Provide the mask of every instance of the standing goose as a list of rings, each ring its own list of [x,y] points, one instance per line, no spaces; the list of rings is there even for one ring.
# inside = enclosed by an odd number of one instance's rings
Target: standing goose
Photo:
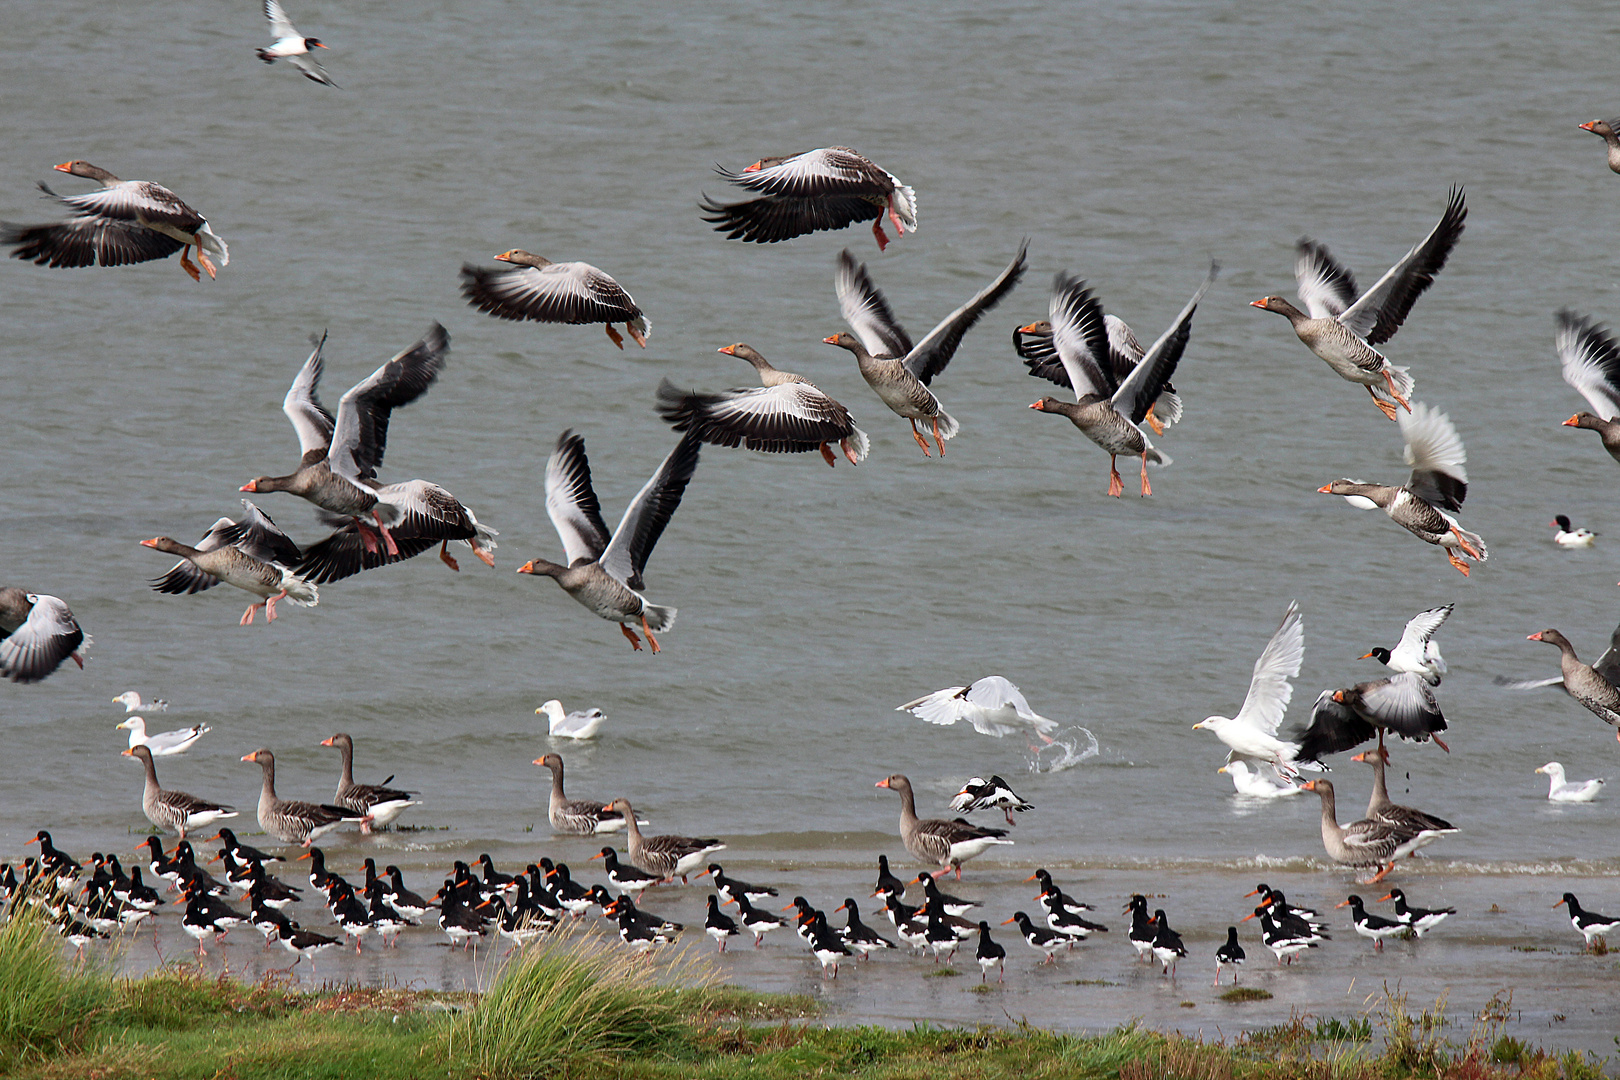
[[[1015,353],[1024,360],[1030,374],[1072,390],[1072,383],[1055,344],[1053,326],[1051,320],[1042,320],[1017,328],[1013,334]],[[1145,351],[1130,326],[1113,314],[1105,314],[1103,318],[1108,338],[1108,365],[1115,385],[1123,383],[1143,360]],[[1144,419],[1156,435],[1162,435],[1166,429],[1181,420],[1183,413],[1182,401],[1171,383],[1166,382],[1155,401],[1149,407]]]
[[[1101,305],[1083,281],[1061,273],[1055,278],[1050,305],[1050,324],[1064,379],[1059,380],[1049,366],[1030,364],[1030,373],[1071,387],[1077,399],[1071,404],[1047,396],[1029,406],[1034,410],[1063,415],[1088,438],[1111,455],[1109,496],[1122,496],[1123,485],[1114,460],[1122,453],[1141,458],[1141,495],[1151,496],[1147,464],[1169,465],[1170,459],[1155,449],[1140,425],[1172,376],[1189,340],[1192,315],[1219,271],[1212,262],[1210,272],[1178,317],[1123,380],[1116,378],[1109,335]]]
[[[16,245],[13,257],[53,267],[118,266],[165,258],[179,250],[181,267],[195,280],[200,280],[200,271],[186,256],[194,246],[201,266],[213,280],[217,271],[207,252],[218,254],[221,266],[229,265],[229,252],[223,240],[213,232],[207,220],[167,188],[153,181],[122,181],[109,172],[79,159],[55,166],[56,170],[102,183],[101,190],[62,198],[41,182],[41,190],[75,212],[64,222],[35,226],[22,226],[0,222],[0,244]]]
[[[279,59],[285,59],[295,67],[307,78],[318,83],[338,88],[320,64],[312,58],[310,50],[314,48],[329,48],[318,39],[300,35],[277,0],[264,0],[264,12],[274,39],[272,45],[255,50],[257,57],[267,64],[272,64]]]
[[[1414,468],[1406,486],[1381,485],[1343,478],[1317,489],[1321,492],[1343,496],[1358,509],[1382,509],[1391,519],[1425,542],[1442,547],[1452,565],[1467,577],[1470,570],[1460,555],[1482,563],[1489,556],[1482,538],[1468,531],[1447,511],[1460,511],[1467,492],[1466,452],[1453,424],[1446,415],[1419,403],[1397,418],[1405,441],[1405,461]]]
[[[702,442],[729,448],[741,444],[751,450],[774,453],[805,453],[819,451],[830,467],[836,465],[830,444],[836,442],[852,465],[858,465],[869,452],[869,437],[857,427],[847,408],[800,375],[779,370],[748,344],[738,343],[717,350],[749,362],[758,372],[762,386],[709,393],[684,393],[666,379],[659,385],[657,401],[658,414],[678,432],[691,432]]]
[[[1414,385],[1407,369],[1394,366],[1374,348],[1392,337],[1443,266],[1463,231],[1467,212],[1463,189],[1452,187],[1444,214],[1429,235],[1384,274],[1372,288],[1358,295],[1354,275],[1335,260],[1324,245],[1303,237],[1296,246],[1295,272],[1300,299],[1308,311],[1302,312],[1280,296],[1266,296],[1250,305],[1287,316],[1298,338],[1345,380],[1366,386],[1376,406],[1392,420],[1397,419],[1396,404],[1407,409]]]
[[[1363,818],[1343,827],[1337,822],[1335,793],[1332,783],[1324,779],[1307,781],[1304,787],[1319,794],[1321,802],[1321,832],[1325,850],[1335,862],[1352,867],[1383,867],[1369,881],[1378,882],[1391,871],[1403,845],[1411,838],[1410,834],[1387,822]]]
[[[862,377],[892,411],[910,421],[914,438],[926,456],[930,457],[927,442],[916,426],[919,420],[930,422],[936,446],[943,457],[943,440],[954,437],[960,428],[956,420],[946,413],[929,388],[933,378],[947,367],[966,332],[1016,286],[1026,268],[1027,240],[1012,261],[996,279],[937,325],[920,343],[915,344],[894,317],[887,300],[871,281],[864,264],[858,263],[847,249],[840,253],[836,283],[837,294],[844,319],[854,332],[827,337],[823,341],[854,353]]]
[[[627,799],[620,797],[603,807],[603,811],[616,811],[626,820],[628,832],[627,845],[630,861],[641,870],[665,880],[680,876],[684,885],[688,874],[703,865],[703,860],[712,852],[725,849],[727,845],[716,839],[702,839],[673,835],[643,836],[633,810]]]
[[[1548,800],[1558,802],[1590,802],[1595,800],[1606,781],[1600,778],[1576,782],[1566,780],[1564,765],[1559,762],[1553,761],[1534,769],[1535,773],[1548,776],[1550,782]]]
[[[1376,646],[1359,659],[1374,658],[1396,672],[1408,672],[1420,675],[1431,686],[1438,686],[1447,668],[1438,646],[1432,638],[1454,609],[1454,603],[1421,612],[1409,620],[1397,645],[1393,650]]]
[[[54,596],[28,592],[16,587],[2,587],[0,591],[0,677],[19,683],[37,683],[52,674],[64,660],[71,659],[83,669],[83,651],[93,642],[82,630],[65,602]]]
[[[1299,747],[1297,761],[1319,762],[1324,755],[1347,750],[1376,737],[1382,749],[1386,733],[1414,742],[1433,741],[1449,754],[1449,746],[1437,735],[1448,727],[1431,688],[1419,675],[1410,672],[1322,693],[1315,704],[1310,724],[1293,735]]]
[[[621,831],[625,826],[625,817],[617,812],[605,809],[599,800],[570,800],[564,792],[564,762],[559,754],[548,753],[532,761],[534,765],[546,767],[551,772],[551,785],[548,803],[548,820],[554,833],[566,835],[595,835]]]
[[[361,826],[361,833],[369,833],[394,821],[408,808],[421,803],[411,798],[414,793],[386,787],[388,780],[379,785],[359,784],[353,780],[353,740],[349,734],[338,733],[322,741],[320,745],[339,749],[342,759],[341,770],[334,801],[336,805],[366,817]]]
[[[616,623],[637,652],[642,644],[630,627],[638,622],[653,654],[662,651],[653,633],[671,629],[678,609],[650,604],[642,594],[644,566],[680,501],[698,463],[701,444],[690,435],[684,437],[630,503],[610,539],[593,486],[583,438],[565,430],[547,463],[545,482],[547,512],[562,541],[568,564],[561,565],[537,558],[519,567],[517,573],[550,576],[574,599],[600,617]]]
[[[238,625],[251,625],[255,612],[263,607],[267,623],[275,620],[275,603],[283,598],[298,606],[316,606],[319,601],[319,589],[289,568],[300,560],[297,546],[258,508],[244,498],[245,513],[240,523],[221,517],[195,548],[163,536],[141,541],[141,545],[181,557],[181,561],[152,583],[153,590],[168,594],[185,595],[207,590],[223,582],[263,598],[247,608]]]
[[[1295,759],[1299,748],[1296,742],[1279,739],[1276,734],[1294,692],[1290,680],[1298,676],[1303,660],[1303,622],[1298,603],[1291,601],[1283,619],[1254,665],[1250,685],[1243,705],[1234,717],[1211,715],[1193,726],[1194,730],[1211,730],[1230,750],[1228,761],[1239,758],[1286,765]]]
[[[153,826],[162,831],[178,833],[181,840],[185,839],[188,830],[195,830],[217,821],[236,817],[238,812],[234,808],[202,799],[180,791],[165,790],[160,787],[156,776],[152,753],[145,745],[138,745],[121,751],[121,755],[134,757],[143,764],[145,771],[145,783],[142,800],[143,812]]]
[[[957,879],[961,879],[961,863],[980,855],[992,845],[1010,845],[1015,842],[1005,838],[1006,830],[975,826],[963,819],[919,819],[916,814],[913,790],[910,780],[902,774],[894,774],[878,782],[874,786],[896,791],[901,798],[900,831],[902,840],[909,853],[920,862],[939,867],[932,875],[936,878],[954,870]]]
[[[1582,411],[1571,416],[1562,425],[1599,431],[1603,447],[1620,463],[1620,345],[1606,329],[1593,320],[1566,309],[1558,312],[1556,342],[1563,380],[1579,392],[1592,407],[1592,412]]]
[[[128,743],[129,747],[145,746],[153,756],[170,756],[182,753],[188,749],[206,733],[212,730],[209,725],[203,724],[156,734],[147,735],[144,717],[137,715],[129,717],[114,728],[130,731]]]
[[[576,325],[604,323],[607,336],[622,350],[623,337],[612,326],[621,321],[630,337],[644,349],[651,325],[633,299],[610,275],[585,262],[556,263],[518,248],[493,256],[498,261],[512,264],[513,269],[488,269],[465,263],[461,269],[462,293],[472,307],[502,319]]]
[[[1601,719],[1617,728],[1616,737],[1620,740],[1620,691],[1613,680],[1620,677],[1620,651],[1611,645],[1595,667],[1586,665],[1579,660],[1570,642],[1557,629],[1548,629],[1528,636],[1528,640],[1541,641],[1559,648],[1563,686],[1572,698]],[[1620,627],[1616,628],[1615,637],[1620,639]]]
[[[1392,802],[1388,795],[1386,783],[1387,749],[1375,748],[1354,756],[1352,760],[1371,765],[1374,771],[1374,783],[1367,813],[1368,818],[1385,821],[1417,835],[1412,848],[1424,846],[1433,840],[1460,831],[1450,822],[1423,811]]]
[[[262,770],[262,785],[257,810],[257,822],[265,832],[288,844],[298,844],[307,848],[317,839],[334,830],[345,822],[364,822],[368,816],[340,807],[278,798],[275,789],[275,757],[269,749],[262,748],[242,757],[241,761],[258,763]]]
[[[758,243],[774,243],[818,231],[840,229],[869,219],[881,252],[889,242],[882,225],[885,215],[893,223],[897,237],[918,229],[915,191],[856,151],[845,147],[830,147],[789,156],[763,158],[736,174],[716,165],[719,176],[762,197],[726,205],[703,196],[704,219],[729,238]]]
[[[1607,163],[1612,171],[1620,173],[1620,133],[1620,117],[1612,120],[1597,119],[1580,124],[1579,128],[1602,137],[1607,145]]]

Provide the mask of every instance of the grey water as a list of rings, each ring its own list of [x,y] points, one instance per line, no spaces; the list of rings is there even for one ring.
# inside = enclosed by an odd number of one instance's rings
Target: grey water
[[[165,785],[237,804],[250,824],[259,775],[240,755],[270,745],[283,796],[324,798],[337,777],[326,735],[353,733],[359,774],[421,791],[408,832],[332,844],[344,873],[374,850],[429,892],[451,860],[489,851],[505,866],[552,853],[580,865],[595,845],[547,836],[540,753],[560,749],[574,794],[629,797],[658,830],[725,838],[727,868],[829,906],[868,893],[878,852],[901,858],[894,797],[873,783],[901,770],[934,815],[966,776],[999,772],[1038,807],[959,886],[999,922],[1034,894],[1021,880],[1042,864],[1108,915],[1133,890],[1157,892],[1194,953],[1175,982],[1131,969],[1122,923],[1043,973],[1009,932],[1008,996],[972,996],[922,963],[885,958],[825,989],[837,1016],[1098,1027],[1130,1019],[1223,1032],[1302,1010],[1347,1014],[1384,980],[1465,1014],[1509,988],[1531,1037],[1608,1052],[1620,1007],[1611,960],[1588,958],[1554,901],[1569,887],[1597,911],[1620,911],[1615,799],[1554,808],[1534,767],[1557,758],[1578,778],[1617,774],[1615,733],[1559,693],[1503,693],[1491,676],[1556,674],[1556,653],[1524,636],[1556,626],[1593,660],[1620,616],[1615,467],[1592,434],[1558,426],[1584,402],[1558,378],[1552,315],[1563,305],[1606,319],[1615,307],[1613,208],[1620,183],[1579,123],[1614,110],[1612,13],[1600,4],[830,3],[820,5],[296,2],[290,17],[327,44],[334,91],[253,59],[267,32],[254,4],[107,5],[74,1],[5,7],[0,218],[49,221],[33,183],[82,190],[50,167],[74,157],[173,187],[232,245],[230,266],[195,285],[169,262],[75,271],[0,265],[0,581],[64,597],[95,640],[87,662],[35,686],[0,685],[0,857],[17,858],[40,826],[73,854],[132,849],[147,831],[112,697],[129,688],[173,702],[154,729],[207,721],[215,730],[158,771]],[[1319,908],[1355,886],[1323,857],[1314,799],[1255,807],[1233,797],[1215,738],[1190,725],[1240,706],[1252,664],[1291,598],[1303,605],[1308,650],[1287,722],[1304,718],[1318,692],[1382,674],[1364,654],[1426,606],[1457,603],[1442,634],[1450,750],[1395,745],[1392,794],[1462,826],[1395,877],[1419,904],[1459,907],[1443,931],[1375,958],[1342,918],[1331,946],[1278,974],[1250,936],[1250,977],[1278,995],[1250,1013],[1212,1001],[1208,959],[1259,874]],[[438,320],[450,330],[452,358],[438,386],[394,418],[384,479],[430,478],[501,532],[496,569],[423,558],[323,588],[321,605],[239,629],[245,594],[163,597],[147,586],[169,563],[137,542],[160,534],[194,542],[255,475],[289,470],[297,443],[278,405],[314,334],[326,331],[328,403]],[[874,440],[860,468],[711,448],[647,568],[647,594],[681,613],[654,657],[517,565],[561,550],[543,507],[543,463],[565,427],[584,434],[607,518],[616,517],[676,439],[650,407],[659,378],[701,388],[746,385],[752,372],[715,349],[741,340],[842,399]],[[1404,479],[1398,430],[1250,299],[1291,291],[1294,240],[1313,235],[1370,283],[1434,225],[1452,183],[1468,188],[1468,232],[1387,352],[1455,422],[1470,454],[1465,525],[1486,537],[1492,557],[1467,580],[1393,523],[1315,491],[1338,476]],[[1107,498],[1106,461],[1067,424],[1025,408],[1051,388],[1024,375],[1010,331],[1045,314],[1052,273],[1079,273],[1146,342],[1177,312],[1213,257],[1223,264],[1174,381],[1187,404],[1149,498]],[[698,217],[700,195],[736,197],[711,169],[837,143],[858,148],[917,189],[921,227],[880,254],[865,226],[764,247],[725,241]],[[994,276],[1029,237],[1030,273],[972,333],[934,388],[963,427],[942,460],[927,459],[825,336],[843,329],[831,283],[835,254],[849,246],[917,337]],[[457,269],[512,247],[602,266],[633,294],[653,323],[648,349],[616,350],[599,329],[499,322],[460,301]],[[1023,742],[925,726],[895,705],[993,672],[1019,683],[1038,712],[1096,733],[1101,754],[1063,772],[1029,774]],[[393,957],[321,958],[323,975],[474,986],[481,970],[422,929]],[[822,985],[794,944],[720,962],[721,976],[776,990]],[[534,708],[549,697],[610,714],[594,744],[552,747]],[[257,502],[301,543],[322,535],[303,503],[273,494]],[[1601,534],[1593,550],[1558,550],[1545,523],[1560,512]],[[1335,768],[1347,820],[1369,788],[1360,765]],[[702,893],[687,888],[653,903],[697,928]]]

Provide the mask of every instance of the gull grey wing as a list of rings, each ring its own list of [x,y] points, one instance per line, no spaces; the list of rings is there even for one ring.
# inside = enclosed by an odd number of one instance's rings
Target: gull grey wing
[[[1464,230],[1467,213],[1463,188],[1455,185],[1450,192],[1447,206],[1440,220],[1428,236],[1410,251],[1338,318],[1340,322],[1370,345],[1377,345],[1391,338],[1399,328],[1417,299],[1432,285],[1435,276],[1444,266],[1450,253]]]
[[[604,571],[631,589],[638,590],[643,587],[642,573],[646,562],[681,499],[698,463],[701,443],[690,434],[685,436],[631,502],[598,562]]]
[[[592,485],[591,474],[583,438],[567,429],[561,436],[547,463],[544,486],[547,512],[563,543],[567,565],[599,559],[608,545],[610,537],[602,517],[598,500]]]
[[[373,479],[385,453],[388,425],[392,410],[410,404],[429,388],[437,378],[447,359],[449,344],[448,332],[435,321],[423,338],[385,363],[368,378],[345,393],[340,401],[328,457],[332,470],[352,481]]]
[[[295,378],[283,402],[283,410],[293,425],[298,435],[303,458],[301,465],[324,459],[330,447],[334,425],[333,417],[318,399],[317,390],[324,368],[322,352],[328,335],[323,331],[311,354]]]
[[[904,364],[908,371],[926,386],[948,365],[966,332],[987,312],[992,309],[1015,288],[1027,268],[1028,239],[1022,241],[1014,258],[996,279],[944,319],[914,348],[904,356]]]
[[[265,0],[264,7],[264,14],[270,24],[270,31],[274,40],[279,41],[285,38],[299,36],[295,28],[279,2],[275,0]]]
[[[1558,312],[1556,344],[1564,380],[1585,398],[1599,417],[1606,420],[1613,420],[1620,415],[1620,347],[1606,329],[1592,320],[1566,309]]]
[[[1295,272],[1299,297],[1311,318],[1339,317],[1355,303],[1358,293],[1354,277],[1350,270],[1335,260],[1326,246],[1303,236],[1296,244]]]
[[[900,358],[908,356],[913,350],[911,339],[895,318],[885,296],[873,283],[864,264],[857,261],[847,248],[839,254],[835,281],[836,291],[843,317],[870,354],[876,357]]]
[[[1190,324],[1197,306],[1218,275],[1220,264],[1212,262],[1206,277],[1174,322],[1148,350],[1127,379],[1122,383],[1112,399],[1116,410],[1129,416],[1133,423],[1140,423],[1174,372],[1190,337]]]
[[[304,76],[312,81],[335,88],[341,88],[331,78],[320,63],[307,54],[297,54],[286,57],[287,61],[298,69]]]

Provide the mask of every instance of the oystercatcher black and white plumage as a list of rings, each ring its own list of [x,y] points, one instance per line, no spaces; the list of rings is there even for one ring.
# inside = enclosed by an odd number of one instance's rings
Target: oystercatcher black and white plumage
[[[1320,939],[1300,936],[1278,925],[1269,907],[1257,907],[1251,915],[1245,916],[1243,921],[1257,917],[1261,920],[1262,938],[1264,943],[1275,955],[1279,963],[1291,963],[1294,956],[1310,948],[1319,947]]]
[[[1614,919],[1601,914],[1583,909],[1573,893],[1566,892],[1560,900],[1552,906],[1567,906],[1572,926],[1583,935],[1587,949],[1592,948],[1594,941],[1609,933],[1620,930],[1620,919]]]
[[[844,911],[848,912],[846,926],[841,930],[841,935],[847,944],[862,957],[868,956],[874,951],[897,948],[896,943],[882,936],[868,926],[862,921],[856,901],[852,898],[846,898],[836,911]]]
[[[404,886],[401,869],[395,865],[385,867],[386,883],[384,887],[383,898],[397,913],[408,919],[421,918],[433,904]]]
[[[1050,873],[1045,868],[1039,868],[1026,881],[1038,881],[1041,887],[1041,896],[1054,895],[1061,906],[1077,914],[1094,910],[1092,906],[1078,900],[1065,892],[1058,886]]]
[[[1107,932],[1107,927],[1101,924],[1089,921],[1076,912],[1062,906],[1054,894],[1043,894],[1039,897],[1046,914],[1046,920],[1050,928],[1074,940],[1084,940],[1095,932]]]
[[[658,875],[646,873],[632,866],[620,862],[616,850],[610,846],[605,846],[597,855],[591,856],[591,860],[600,859],[604,861],[604,869],[610,883],[620,891],[639,895],[647,889],[662,880]]]
[[[223,849],[242,861],[261,863],[270,862],[285,862],[285,857],[278,855],[272,855],[261,850],[241,843],[230,828],[221,827],[213,839],[218,840],[223,844]]]
[[[953,957],[960,944],[961,939],[955,928],[946,922],[947,915],[939,909],[929,906],[924,934],[925,945],[934,955],[934,963],[939,963],[941,955],[948,953]]]
[[[1155,935],[1151,950],[1163,965],[1163,974],[1172,974],[1177,960],[1187,955],[1187,951],[1180,935],[1169,926],[1164,909],[1154,911]]]
[[[1148,913],[1146,897],[1141,894],[1133,894],[1124,911],[1132,915],[1132,923],[1128,936],[1139,960],[1151,954],[1156,928],[1153,916]]]
[[[906,884],[891,872],[886,855],[880,853],[879,860],[879,871],[873,897],[892,895],[897,898],[903,898],[906,891]]]
[[[778,896],[778,890],[771,887],[754,885],[726,875],[721,864],[711,863],[698,876],[711,876],[715,884],[715,888],[722,902],[729,901],[737,894],[746,895],[751,901],[766,902]]]
[[[853,955],[850,949],[839,936],[827,923],[824,914],[817,910],[809,926],[809,942],[812,952],[822,966],[823,976],[829,967],[832,969],[832,977],[836,980],[840,961]]]
[[[1020,798],[1000,775],[993,775],[988,781],[976,776],[969,779],[950,804],[952,809],[962,813],[969,813],[984,809],[1003,809],[1009,827],[1016,824],[1012,816],[1014,811],[1022,813],[1034,809],[1034,805]]]
[[[705,932],[717,941],[718,951],[723,953],[726,948],[726,941],[729,937],[738,935],[739,931],[736,921],[720,911],[720,898],[712,893],[708,898]]]
[[[314,966],[314,957],[320,952],[340,944],[339,939],[306,929],[291,926],[280,929],[280,940],[285,949],[297,957],[294,966],[304,958],[311,958],[312,970]]]
[[[1001,925],[1016,923],[1020,933],[1029,947],[1045,954],[1041,964],[1055,963],[1055,955],[1058,950],[1065,947],[1070,940],[1067,936],[1034,925],[1027,913],[1021,911],[1005,921]]]
[[[954,916],[964,916],[972,909],[981,906],[979,902],[967,900],[947,894],[940,890],[932,874],[924,872],[913,882],[923,884],[925,899],[924,907]]]
[[[978,925],[979,937],[975,955],[981,970],[981,983],[986,982],[988,970],[992,967],[999,968],[998,983],[1004,982],[1005,948],[991,938],[989,922],[981,920]]]
[[[1234,967],[1234,986],[1238,981],[1238,975],[1235,969],[1243,964],[1246,959],[1245,951],[1239,942],[1236,926],[1229,926],[1227,939],[1216,951],[1217,967],[1215,981],[1216,986],[1220,985],[1221,970],[1226,967]]]
[[[1410,927],[1419,938],[1446,918],[1456,913],[1454,908],[1426,909],[1410,906],[1403,891],[1399,888],[1391,888],[1381,901],[1396,900],[1396,919]]]
[[[1357,933],[1372,940],[1376,950],[1382,950],[1384,939],[1402,933],[1408,928],[1405,923],[1385,918],[1365,911],[1363,898],[1356,894],[1350,894],[1347,899],[1334,906],[1351,908],[1353,925]]]
[[[755,936],[755,949],[760,947],[764,935],[773,930],[779,929],[785,925],[785,921],[771,912],[753,907],[745,894],[736,894],[726,904],[735,903],[739,909],[739,919],[745,929]]]

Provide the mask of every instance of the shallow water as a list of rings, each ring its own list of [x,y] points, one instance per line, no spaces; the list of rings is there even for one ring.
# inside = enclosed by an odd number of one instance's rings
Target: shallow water
[[[1560,758],[1577,778],[1614,772],[1613,733],[1562,695],[1501,693],[1490,676],[1554,673],[1555,654],[1524,635],[1557,625],[1590,660],[1617,619],[1612,468],[1593,435],[1557,426],[1583,403],[1558,377],[1551,316],[1561,305],[1607,317],[1615,284],[1605,211],[1619,182],[1577,123],[1608,111],[1612,44],[1598,5],[1234,5],[828,5],[805,11],[615,5],[302,4],[293,20],[330,44],[334,92],[253,60],[263,22],[184,2],[161,27],[135,7],[65,3],[19,9],[7,23],[7,136],[0,218],[48,220],[32,187],[70,156],[166,183],[209,216],[233,254],[217,281],[192,285],[172,263],[76,272],[4,264],[0,534],[5,581],[65,597],[96,640],[86,668],[0,693],[0,856],[15,857],[42,824],[71,852],[133,846],[146,831],[110,697],[131,687],[175,702],[154,728],[208,721],[215,732],[158,771],[166,785],[252,807],[258,773],[236,759],[261,744],[276,749],[283,795],[321,798],[336,776],[324,736],[352,732],[362,779],[388,775],[424,794],[414,833],[376,840],[425,884],[453,859],[489,849],[504,864],[587,847],[544,837],[541,700],[604,708],[611,719],[595,745],[563,748],[572,792],[630,796],[656,829],[725,837],[729,863],[831,905],[869,879],[877,851],[897,852],[894,797],[872,783],[900,769],[935,814],[966,775],[1001,772],[1034,804],[1011,847],[971,865],[1000,921],[1022,900],[1010,884],[1036,865],[1061,866],[1104,911],[1135,888],[1160,892],[1196,955],[1212,950],[1259,866],[1321,904],[1342,897],[1349,875],[1324,867],[1314,803],[1248,806],[1231,795],[1217,742],[1192,723],[1239,707],[1252,663],[1291,598],[1303,604],[1308,646],[1291,718],[1326,689],[1380,674],[1362,655],[1425,606],[1458,603],[1443,633],[1450,753],[1396,745],[1392,793],[1464,827],[1402,873],[1413,893],[1465,908],[1445,934],[1369,961],[1360,940],[1337,940],[1302,969],[1271,976],[1274,1008],[1343,1012],[1391,972],[1420,1000],[1448,984],[1472,1007],[1508,986],[1520,1007],[1565,1014],[1545,1039],[1607,1049],[1616,1005],[1611,961],[1573,958],[1569,923],[1548,907],[1569,884],[1598,911],[1620,908],[1614,802],[1551,808],[1535,766]],[[427,398],[395,415],[385,480],[425,476],[449,488],[503,534],[493,572],[466,558],[459,576],[428,557],[327,588],[319,607],[239,630],[240,595],[158,596],[145,585],[168,565],[136,541],[201,535],[249,477],[290,467],[295,442],[278,405],[313,333],[328,329],[328,402],[436,320],[451,331],[451,365]],[[659,377],[702,388],[746,384],[747,368],[713,350],[742,339],[846,401],[874,441],[860,469],[710,448],[646,575],[651,598],[682,609],[663,655],[632,654],[615,629],[514,566],[559,551],[540,493],[545,458],[565,426],[584,433],[610,520],[674,442],[649,408]],[[1389,522],[1314,493],[1336,476],[1404,477],[1396,429],[1248,300],[1290,288],[1293,240],[1309,232],[1370,282],[1434,224],[1452,182],[1469,188],[1469,231],[1388,352],[1455,421],[1471,455],[1465,524],[1488,539],[1493,557],[1468,580]],[[1213,256],[1223,263],[1175,380],[1188,406],[1150,499],[1108,499],[1102,456],[1066,425],[1024,408],[1044,392],[1010,352],[1010,329],[1043,315],[1052,272],[1078,272],[1147,340],[1180,308]],[[998,272],[1028,235],[1031,271],[934,384],[963,429],[943,461],[925,460],[837,349],[832,259],[849,245],[917,336]],[[918,190],[921,229],[879,255],[865,227],[763,247],[724,242],[696,214],[699,196],[732,197],[709,169],[833,142],[861,148]],[[1031,976],[1023,957],[1011,990],[979,998],[885,960],[827,993],[858,1016],[1060,1023],[1196,1023],[1113,942],[1100,976],[1126,985],[1032,993],[1103,952]],[[603,266],[634,294],[654,325],[648,350],[617,351],[598,330],[496,322],[458,299],[457,267],[515,246]],[[1100,756],[1057,774],[1028,775],[1023,743],[922,726],[894,705],[992,672],[1020,683],[1038,712],[1096,732]],[[423,947],[353,973],[460,986],[474,969]],[[766,988],[814,984],[791,948],[727,961],[736,977]],[[1560,511],[1604,535],[1592,551],[1559,551],[1544,524]],[[321,535],[303,504],[269,495],[259,503],[302,542]],[[1348,808],[1368,790],[1359,765],[1334,772]],[[670,908],[700,922],[696,891]]]

